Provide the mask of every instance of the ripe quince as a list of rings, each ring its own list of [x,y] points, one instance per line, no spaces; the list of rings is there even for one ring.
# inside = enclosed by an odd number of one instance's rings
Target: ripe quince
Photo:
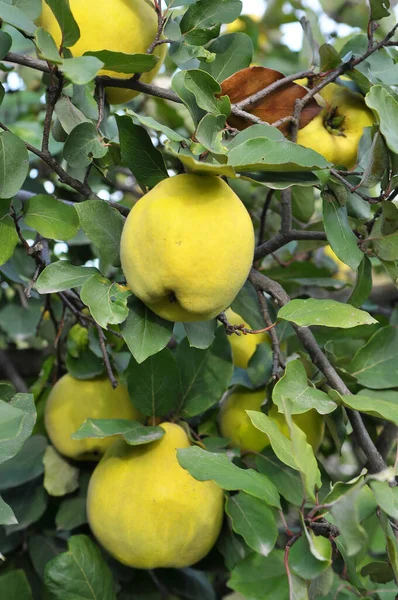
[[[190,443],[187,435],[181,426],[171,423],[162,423],[165,434],[161,439],[146,445],[131,446],[119,438],[109,449],[94,471],[88,488],[87,507],[88,520],[93,533],[106,550],[123,564],[140,569],[149,569],[165,567],[180,568],[189,566],[199,561],[210,551],[220,532],[223,516],[224,493],[213,481],[199,482],[178,464],[176,449],[189,447]]]
[[[330,83],[320,91],[321,100],[324,109],[304,127],[298,131],[297,143],[303,146],[317,151],[333,164],[340,165],[350,169],[355,166],[357,160],[358,146],[364,128],[374,125],[375,120],[372,112],[366,105],[362,95],[338,84]],[[299,80],[295,83],[305,84],[307,80]]]
[[[112,437],[101,439],[89,439],[75,440],[70,437],[87,418],[108,418],[138,420],[141,415],[132,404],[128,392],[127,387],[120,383],[114,390],[107,378],[99,378],[88,380],[78,380],[67,374],[58,380],[50,392],[45,409],[45,427],[52,444],[63,455],[78,460],[98,460],[101,456],[114,441]]]
[[[95,0],[68,0],[73,15],[80,29],[80,39],[70,49],[74,57],[82,56],[86,51],[99,51],[104,49],[128,54],[145,53],[156,37],[158,25],[157,16],[153,7],[145,0],[136,0],[132,2],[124,0],[103,0],[99,2]],[[59,47],[62,40],[61,30],[49,6],[43,1],[40,25],[51,34]],[[107,99],[112,104],[118,104],[130,101],[138,92],[131,90],[119,88],[106,88]],[[166,51],[166,44],[161,44],[155,48],[154,54],[159,57],[158,64],[150,71],[141,75],[141,82],[150,83],[157,73],[163,61]],[[132,73],[126,74],[103,69],[98,74],[127,79],[133,77]]]
[[[232,351],[233,362],[235,366],[245,369],[247,368],[251,358],[255,352],[257,345],[263,342],[268,342],[270,338],[266,332],[258,334],[242,334],[239,336],[235,334],[228,336]],[[252,329],[250,325],[245,322],[240,316],[230,308],[225,311],[228,322],[233,325],[239,325],[243,324],[245,328]]]
[[[131,290],[155,313],[167,320],[187,322],[208,320],[216,316],[229,306],[246,280],[253,260],[254,244],[253,226],[248,212],[238,197],[220,177],[183,174],[163,180],[135,204],[126,221],[121,238],[121,262],[124,274]]]
[[[259,411],[266,399],[266,390],[249,391],[244,388],[239,387],[231,392],[222,402],[219,421],[221,434],[231,440],[232,445],[246,451],[260,452],[270,444],[268,435],[255,428],[245,410],[254,410]],[[307,440],[316,453],[324,437],[324,422],[322,416],[313,409],[305,413],[293,415],[293,421],[307,435]],[[290,438],[289,429],[283,413],[279,413],[277,405],[272,404],[267,416],[277,423],[279,429],[286,437]]]

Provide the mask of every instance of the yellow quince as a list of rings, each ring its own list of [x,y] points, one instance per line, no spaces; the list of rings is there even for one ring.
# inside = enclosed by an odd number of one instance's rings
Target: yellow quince
[[[233,334],[227,337],[231,346],[234,365],[240,368],[246,369],[251,358],[254,354],[258,345],[263,342],[270,342],[270,337],[266,332],[258,334],[240,334],[242,335]],[[245,322],[241,317],[230,308],[224,311],[230,325],[239,325],[243,324],[247,329],[252,329],[250,325]]]
[[[248,212],[238,197],[220,177],[183,174],[163,180],[135,204],[126,221],[121,238],[121,264],[129,287],[153,312],[168,320],[187,322],[208,320],[216,316],[230,305],[247,278],[253,260],[254,244],[253,226]]]
[[[199,482],[178,464],[176,449],[189,447],[190,443],[185,431],[178,424],[162,423],[165,434],[161,439],[146,445],[130,446],[122,440],[117,440],[105,455],[94,471],[88,488],[87,511],[90,527],[98,540],[108,552],[123,564],[140,569],[149,569],[165,567],[182,568],[196,563],[210,551],[220,532],[223,516],[224,495],[222,490],[213,481]]]
[[[156,37],[158,25],[157,16],[153,6],[145,0],[134,0],[134,2],[126,0],[103,0],[99,2],[95,0],[68,0],[73,15],[80,29],[80,38],[70,49],[74,57],[82,56],[86,51],[99,51],[104,49],[128,54],[145,53]],[[62,36],[60,28],[49,6],[43,1],[40,25],[51,34],[58,46],[62,43]],[[118,104],[127,102],[136,96],[138,92],[127,89],[108,87],[106,91],[108,101],[112,104]],[[150,83],[157,73],[164,59],[166,51],[166,43],[156,47],[154,53],[159,59],[155,68],[141,75],[141,82]],[[133,73],[121,73],[103,69],[98,74],[126,79],[132,77]]]

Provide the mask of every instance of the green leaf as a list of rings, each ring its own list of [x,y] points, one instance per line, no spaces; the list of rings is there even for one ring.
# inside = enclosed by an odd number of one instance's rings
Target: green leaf
[[[314,409],[321,414],[327,414],[334,411],[337,406],[335,402],[331,401],[327,394],[309,384],[304,366],[299,359],[287,363],[285,373],[275,386],[273,390],[272,397],[273,402],[278,405],[279,409],[283,407],[283,398],[289,398],[292,402],[292,414],[299,414],[304,413],[311,409]]]
[[[31,588],[25,573],[22,569],[14,569],[5,574],[0,577],[0,597],[5,599],[8,598],[14,600],[33,600]]]
[[[275,600],[286,600],[289,596],[289,590],[284,563],[284,552],[281,550],[274,550],[267,558],[254,552],[242,561],[232,570],[231,577],[227,583],[229,588],[242,594],[245,599],[256,600],[265,600],[269,598]]]
[[[249,171],[288,171],[292,172],[303,171],[326,168],[329,164],[321,155],[310,149],[302,147],[287,140],[274,140],[258,137],[259,138],[249,139],[231,150],[228,156],[228,164],[240,172]]]
[[[78,440],[88,438],[102,439],[111,436],[119,435],[129,444],[134,446],[137,445],[147,444],[159,439],[163,436],[165,432],[161,427],[155,426],[145,426],[138,422],[125,419],[86,419],[76,432],[71,435],[72,439]]]
[[[354,556],[367,546],[367,536],[364,528],[360,525],[357,499],[362,487],[362,482],[348,490],[345,494],[341,496],[337,502],[333,504],[330,510],[336,524],[340,531],[342,539],[346,548],[348,556]]]
[[[181,32],[185,34],[195,29],[209,28],[221,23],[229,23],[233,21],[240,15],[242,8],[242,2],[238,0],[201,0],[189,7],[182,19],[180,24]]]
[[[36,20],[40,16],[42,7],[41,4],[41,0],[12,0],[11,3],[19,8],[28,18],[32,20]],[[6,0],[6,2],[10,2],[10,0]]]
[[[184,339],[179,346],[177,352],[177,363],[181,382],[180,411],[181,415],[190,417],[200,414],[218,402],[228,386],[233,373],[233,367],[231,357],[231,348],[223,328],[217,328],[214,342],[205,350],[190,347],[188,339]]]
[[[53,197],[40,194],[29,198],[24,205],[24,219],[26,224],[34,229],[44,237],[62,240],[67,240],[75,236],[80,226],[78,217],[72,205],[68,205]]]
[[[225,115],[215,115],[208,113],[203,118],[198,125],[195,136],[198,142],[206,149],[217,154],[226,154],[227,148],[223,142],[223,136],[226,119]]]
[[[82,379],[84,380],[91,379],[104,374],[104,363],[102,358],[96,355],[88,349],[80,352],[78,357],[72,356],[68,352],[66,359],[66,369],[70,375],[76,379]]]
[[[382,220],[378,219],[373,226],[369,240],[370,239],[373,250],[377,257],[385,261],[394,261],[398,259],[398,230],[395,230],[388,233],[382,231]]]
[[[279,496],[275,487],[267,477],[251,469],[241,469],[232,463],[229,459],[226,454],[209,452],[197,446],[192,446],[189,448],[177,450],[177,457],[180,465],[190,473],[196,480],[203,481],[212,480],[221,488],[227,490],[241,490],[254,497],[264,501],[268,504],[277,508],[280,508]]]
[[[64,131],[69,135],[74,128],[78,125],[84,122],[92,123],[72,102],[68,96],[62,96],[57,102],[55,106],[55,112]]]
[[[268,556],[274,547],[278,536],[278,532],[273,512],[265,502],[243,492],[239,492],[238,494],[228,497],[226,504],[226,512],[231,520],[233,530],[244,538],[247,545],[260,554],[264,556]]]
[[[12,44],[12,38],[8,33],[4,31],[0,31],[0,59],[3,59],[7,54],[11,48]]]
[[[172,353],[166,347],[165,349],[150,357],[140,364],[132,358],[127,371],[127,380],[129,392],[138,411],[147,416],[163,416],[175,409],[178,402],[179,394],[179,385],[177,367],[175,359]]]
[[[37,281],[36,286],[37,291],[41,294],[44,294],[60,292],[72,288],[82,286],[87,279],[94,275],[99,273],[96,268],[90,267],[73,266],[67,260],[60,260],[47,266],[40,275]]]
[[[42,516],[47,508],[48,498],[41,481],[36,480],[19,487],[13,488],[4,493],[4,499],[11,507],[15,515],[18,523],[5,526],[5,531],[7,535],[14,532],[23,530],[39,520]]]
[[[398,426],[398,392],[392,391],[384,391],[362,390],[356,395],[341,395],[344,405],[364,413],[393,422]]]
[[[48,444],[47,439],[43,436],[39,435],[35,435],[28,438],[15,456],[4,462],[0,466],[0,492],[10,488],[18,486],[37,478],[42,474],[44,469],[42,461],[45,450]]]
[[[343,328],[350,328],[365,324],[368,325],[378,322],[366,312],[334,300],[321,300],[313,298],[303,300],[296,299],[289,302],[278,311],[277,318],[289,321],[301,326],[312,326],[310,325]]]
[[[172,336],[174,324],[159,317],[149,309],[137,298],[133,296],[129,302],[129,310],[127,319],[122,328],[122,335],[130,351],[139,365],[149,357],[159,352],[165,348]]]
[[[158,131],[164,134],[171,140],[177,142],[184,142],[188,143],[190,142],[188,138],[184,137],[169,127],[163,124],[158,122],[153,118],[149,116],[138,114],[131,109],[126,109],[126,114],[132,117],[135,123],[137,122],[140,123],[146,127],[153,130]]]
[[[299,470],[294,456],[291,441],[286,436],[282,434],[277,425],[276,422],[263,413],[259,411],[245,410],[255,428],[268,435],[272,449],[281,462],[295,470]]]
[[[44,475],[44,481],[43,485],[46,491],[52,496],[63,496],[76,490],[79,485],[79,469],[68,462],[66,458],[59,454],[53,446],[47,446],[43,460],[45,474]]]
[[[167,170],[162,155],[158,149],[154,147],[149,135],[143,127],[134,124],[132,118],[127,116],[120,116],[116,115],[116,120],[119,132],[120,144],[122,160],[129,168],[143,189],[152,188],[159,182],[168,177]]]
[[[372,264],[368,256],[364,255],[358,269],[355,286],[350,296],[347,301],[347,303],[355,307],[360,307],[368,298],[372,290]]]
[[[18,7],[2,1],[0,1],[0,20],[6,24],[11,25],[20,31],[28,35],[32,36],[37,28],[32,21],[26,17],[26,16]],[[1,182],[1,176],[0,179]]]
[[[170,600],[179,598],[183,598],[189,600],[216,600],[216,594],[211,581],[207,573],[191,568],[183,568],[181,569],[160,569],[156,571],[158,580],[162,586],[170,592]]]
[[[376,501],[379,507],[393,519],[398,519],[398,487],[391,487],[387,481],[380,481],[374,480],[370,482],[370,487],[375,495]]]
[[[275,455],[271,447],[266,447],[261,454],[256,456],[256,464],[258,471],[268,477],[276,487],[280,495],[284,497],[288,502],[296,506],[300,507],[303,501],[303,495],[300,477],[297,471],[292,469],[278,459]]]
[[[370,0],[370,7],[371,11],[370,15],[370,19],[375,21],[383,19],[384,17],[388,17],[390,14],[389,10],[390,6],[390,0]]]
[[[19,393],[9,402],[0,401],[0,463],[1,463],[13,457],[19,452],[27,438],[31,435],[36,419],[36,413],[33,395],[29,394]]]
[[[153,54],[127,54],[123,52],[117,52],[109,50],[100,50],[98,51],[88,51],[84,52],[83,56],[93,56],[103,63],[103,68],[118,73],[131,74],[147,72],[153,69],[156,65],[158,61],[158,57]]]
[[[359,384],[374,389],[384,389],[398,386],[398,332],[396,327],[387,326],[378,330],[368,341],[364,346],[357,351],[351,363],[348,368],[351,374],[357,378]]]
[[[70,531],[87,523],[86,504],[86,497],[76,496],[78,497],[68,498],[63,501],[56,515],[55,520],[56,526],[58,530]]]
[[[80,39],[80,31],[71,11],[69,3],[69,0],[45,0],[45,1],[51,9],[60,27],[62,34],[62,41],[61,45],[65,47],[71,47]]]
[[[216,162],[204,162],[199,160],[192,154],[190,150],[181,146],[180,144],[172,143],[166,141],[165,146],[165,151],[179,160],[186,168],[187,172],[192,172],[198,174],[215,175],[219,175],[236,179],[237,177],[233,168],[227,165]]]
[[[38,54],[39,58],[47,61],[53,64],[58,65],[63,64],[63,58],[59,55],[58,49],[54,40],[52,36],[46,31],[42,27],[38,27],[35,32],[35,43],[38,49]]]
[[[106,330],[108,324],[119,324],[125,321],[128,315],[127,297],[131,295],[130,290],[125,290],[120,284],[113,282],[113,283],[99,274],[96,274],[85,281],[81,289],[81,301],[88,306],[93,317],[98,324]]]
[[[395,581],[398,577],[398,542],[394,530],[393,530],[389,520],[385,514],[381,512],[379,516],[380,521],[385,535],[387,553],[389,562],[394,573]]]
[[[9,215],[5,214],[0,220],[0,266],[7,262],[12,256],[15,248],[19,241],[19,238],[16,231],[15,226],[14,220]]]
[[[0,496],[0,525],[12,525],[17,523],[17,520],[12,509],[11,508]],[[0,579],[0,591],[1,589],[1,577]]]
[[[240,146],[249,140],[258,139],[261,141],[265,138],[266,139],[276,141],[283,141],[286,139],[280,131],[274,127],[265,123],[260,124],[255,124],[237,133],[237,135],[230,141],[228,146],[230,150],[234,149]]]
[[[217,323],[215,319],[208,321],[194,322],[184,323],[184,328],[186,332],[189,343],[191,347],[202,349],[207,349],[213,342],[215,338],[215,334]]]
[[[317,538],[317,542],[322,548],[324,560],[319,560],[313,556],[310,550],[310,546],[306,535],[302,535],[292,546],[289,553],[289,566],[293,573],[306,580],[311,580],[317,577],[331,565],[331,559],[332,549],[330,541],[328,539],[321,537]]]
[[[98,248],[101,258],[106,264],[110,264],[116,266],[120,266],[120,240],[124,224],[124,219],[117,209],[111,207],[105,201],[91,200],[74,205],[79,217],[80,224],[84,232],[93,244]]]
[[[230,113],[230,102],[228,96],[216,97],[221,91],[221,87],[217,81],[209,74],[199,69],[192,69],[184,72],[184,84],[187,90],[191,92],[195,97],[197,105],[205,111],[216,116],[221,115],[228,116]]]
[[[252,59],[253,51],[253,44],[249,36],[241,32],[223,35],[214,40],[207,48],[212,54],[215,54],[215,58],[212,62],[206,63],[202,63],[201,68],[212,76],[216,81],[221,82],[238,71],[245,68],[249,67]]]
[[[393,94],[382,85],[373,85],[365,98],[366,105],[375,112],[378,118],[381,132],[385,138],[388,148],[395,153],[398,153],[398,131],[396,125],[398,114],[398,102]]]
[[[294,457],[297,467],[300,473],[304,489],[307,497],[315,502],[315,488],[320,489],[322,483],[321,476],[315,456],[312,447],[307,441],[306,434],[293,422],[291,414],[291,402],[284,398],[283,403],[285,418],[290,432],[291,444]]]
[[[101,553],[97,546],[86,535],[77,535],[68,539],[68,551],[59,555],[47,563],[45,570],[45,586],[55,600],[74,600],[78,598],[94,600],[116,600],[115,588],[112,574]]]
[[[92,56],[79,56],[81,57],[64,59],[62,64],[59,66],[59,70],[73,83],[79,85],[85,85],[91,82],[97,75],[104,65],[100,60]]]
[[[4,131],[0,133],[0,198],[11,198],[20,190],[27,176],[29,167],[29,159],[28,152],[24,143],[20,138],[9,131]]]
[[[98,137],[98,131],[93,123],[83,122],[76,126],[69,135],[65,143],[63,152],[64,158],[71,167],[83,168],[91,164],[93,158],[103,158],[107,152],[107,148],[102,144]]]
[[[311,581],[309,588],[309,600],[318,600],[327,596],[333,586],[334,574],[333,570],[330,566],[329,568],[322,572],[318,577]]]
[[[346,206],[340,206],[336,198],[328,192],[323,192],[323,220],[328,240],[330,245],[338,258],[348,265],[354,270],[358,268],[363,258],[363,252],[359,249],[357,244],[358,240],[349,225]]]

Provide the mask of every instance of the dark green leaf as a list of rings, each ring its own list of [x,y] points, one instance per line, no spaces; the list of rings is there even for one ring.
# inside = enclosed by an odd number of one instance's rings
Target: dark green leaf
[[[7,24],[11,25],[17,29],[29,35],[33,35],[36,28],[33,22],[29,19],[26,16],[18,7],[2,1],[0,1],[0,20]],[[1,182],[1,176],[0,179]]]
[[[26,224],[34,229],[44,237],[63,240],[67,240],[75,236],[80,226],[78,217],[73,206],[66,204],[61,201],[49,196],[40,194],[32,197],[27,200],[24,205],[24,219]]]
[[[98,132],[94,124],[87,122],[83,122],[76,126],[69,135],[65,143],[63,153],[65,159],[71,167],[83,168],[91,164],[93,158],[103,158],[107,152],[107,148],[102,144],[98,137]]]
[[[216,594],[212,584],[209,579],[206,573],[192,568],[183,568],[181,569],[163,569],[157,570],[157,578],[174,597],[183,598],[187,600],[216,600]]]
[[[84,85],[90,83],[96,76],[103,67],[103,62],[92,56],[80,56],[82,57],[64,59],[63,63],[59,66],[59,70],[73,83],[79,85]]]
[[[365,97],[365,101],[368,107],[372,109],[377,115],[379,120],[380,130],[384,137],[388,148],[395,153],[398,153],[398,132],[396,126],[396,120],[398,116],[398,102],[392,93],[385,87],[381,85],[374,85]]]
[[[216,97],[221,91],[221,87],[213,77],[204,71],[196,69],[184,71],[184,85],[195,97],[197,105],[202,109],[211,114],[228,116],[230,112],[230,102],[228,96]]]
[[[280,309],[278,313],[278,318],[289,321],[301,326],[308,326],[313,325],[320,326],[344,328],[350,328],[364,324],[369,325],[377,322],[370,314],[366,312],[353,307],[353,306],[332,300],[321,300],[313,298],[309,298],[304,300],[298,299],[292,300]]]
[[[232,570],[231,577],[228,581],[228,587],[242,594],[244,598],[254,600],[265,600],[269,598],[273,600],[287,600],[289,597],[289,590],[284,563],[284,552],[281,550],[274,550],[267,558],[254,552],[242,561]]]
[[[194,322],[184,323],[184,328],[186,332],[189,343],[190,346],[195,348],[204,349],[208,348],[213,342],[215,338],[215,334],[217,323],[215,319],[208,321]]]
[[[244,538],[247,545],[260,554],[267,557],[274,547],[278,536],[278,532],[273,512],[265,502],[243,492],[239,492],[238,494],[228,497],[226,504],[226,511],[231,520],[233,530]]]
[[[6,525],[5,529],[7,534],[25,529],[33,523],[37,522],[42,516],[47,508],[48,498],[41,481],[32,481],[24,485],[11,489],[3,494],[3,498],[11,507],[18,522],[17,524]]]
[[[85,281],[93,275],[98,274],[98,269],[91,267],[79,267],[71,265],[67,260],[61,260],[47,266],[40,275],[37,281],[36,286],[37,291],[42,294],[46,294],[63,291],[75,287],[81,287]]]
[[[77,440],[88,438],[102,439],[111,436],[119,435],[129,444],[135,446],[150,443],[155,440],[159,439],[164,436],[164,431],[161,427],[155,426],[145,426],[138,422],[125,419],[86,419],[76,432],[70,437]]]
[[[79,598],[94,600],[116,600],[113,577],[99,549],[86,535],[72,536],[68,542],[68,551],[59,555],[47,563],[45,570],[45,583],[47,590],[51,593],[53,598],[59,600],[75,600]]]
[[[49,532],[45,534],[37,534],[29,535],[28,542],[29,556],[36,572],[42,581],[44,577],[45,564],[66,549],[66,542],[52,535],[45,535]]]
[[[86,280],[81,289],[81,300],[88,306],[93,317],[100,326],[106,329],[109,324],[119,324],[126,320],[128,314],[127,301],[127,297],[131,295],[130,291],[125,289],[117,283],[113,283],[98,273]]]
[[[392,391],[382,391],[378,392],[373,390],[362,390],[356,395],[341,395],[345,405],[358,411],[390,421],[398,425],[398,392]]]
[[[304,413],[311,409],[315,409],[321,414],[327,414],[334,411],[337,406],[335,402],[331,401],[327,394],[309,384],[307,377],[306,371],[301,361],[297,359],[288,363],[284,374],[274,387],[272,397],[273,402],[278,405],[279,409],[283,407],[283,398],[289,398],[292,402],[292,414],[299,414]]]
[[[0,31],[0,59],[3,59],[9,51],[12,45],[12,38],[9,34],[9,33],[2,31]]]
[[[127,109],[126,114],[132,117],[135,123],[137,122],[149,128],[160,132],[164,134],[171,140],[177,142],[184,142],[189,143],[189,139],[181,135],[169,127],[155,120],[153,117],[141,114],[136,113],[131,109]]]
[[[101,258],[105,263],[117,266],[120,264],[120,239],[124,224],[124,220],[120,213],[114,208],[110,206],[104,201],[89,200],[75,205],[83,231],[94,245],[98,248]]]
[[[27,439],[18,453],[13,457],[0,465],[0,491],[17,486],[21,485],[38,477],[43,473],[44,468],[42,460],[48,443],[45,437],[36,435]]]
[[[130,169],[140,185],[143,189],[150,188],[169,176],[162,156],[159,150],[155,148],[148,134],[143,127],[134,124],[132,118],[127,116],[116,116],[116,119],[119,132],[120,144],[122,160]]]
[[[20,600],[33,600],[32,592],[27,578],[25,572],[21,569],[16,569],[8,572],[0,577],[0,597],[5,599]]]
[[[71,376],[77,379],[84,379],[82,380],[92,379],[103,374],[104,372],[104,365],[103,358],[96,355],[88,349],[80,352],[78,357],[72,356],[69,352],[66,358],[66,369]]]
[[[200,481],[212,480],[220,487],[226,490],[241,490],[252,496],[256,497],[277,508],[280,508],[279,496],[275,487],[267,477],[251,469],[244,470],[234,465],[224,453],[214,453],[208,452],[197,446],[192,446],[189,448],[177,450],[177,457],[181,466],[188,471],[196,479]]]
[[[374,480],[370,482],[370,486],[375,496],[377,503],[384,512],[394,519],[398,519],[398,487],[390,487],[389,483],[385,481],[380,481]]]
[[[390,6],[390,0],[370,0],[370,7],[371,11],[370,16],[370,20],[377,21],[389,16],[390,14],[389,10]]]
[[[86,523],[87,523],[86,504],[86,497],[77,496],[73,498],[68,498],[63,501],[56,515],[55,521],[58,530],[70,531]]]
[[[130,351],[134,357],[137,363],[141,363],[151,356],[163,350],[170,340],[173,330],[173,323],[165,320],[156,315],[149,309],[136,297],[132,297],[129,302],[129,311],[127,319],[122,328],[122,335]]]
[[[366,387],[377,389],[384,389],[398,386],[398,330],[394,327],[388,326],[380,329],[375,333],[363,347],[358,350],[349,366],[350,373],[355,376],[360,384]]]
[[[208,28],[221,23],[229,23],[233,21],[240,15],[242,8],[242,2],[238,0],[200,0],[189,7],[180,24],[181,30],[183,34],[198,28]]]
[[[73,46],[80,38],[80,31],[71,11],[69,3],[69,0],[45,0],[48,5],[51,9],[59,24],[62,34],[62,46],[69,47]]]
[[[331,565],[331,557],[332,549],[330,541],[328,539],[321,537],[318,538],[318,543],[322,545],[325,558],[325,560],[319,560],[312,555],[306,535],[302,535],[300,539],[295,542],[291,548],[289,554],[289,567],[295,574],[306,580],[311,580],[317,577]]]
[[[100,60],[104,66],[103,68],[117,73],[130,74],[146,72],[151,71],[156,65],[159,59],[153,54],[127,54],[123,52],[117,52],[109,50],[101,50],[99,51],[88,51],[84,53],[84,56],[93,56]]]
[[[253,44],[249,36],[244,33],[239,32],[224,35],[214,40],[208,47],[209,52],[215,54],[215,59],[211,62],[202,64],[201,69],[209,73],[216,81],[221,82],[238,71],[245,68],[249,67],[251,62],[253,51]]]
[[[341,496],[338,501],[332,506],[330,510],[335,522],[341,533],[342,539],[346,548],[348,556],[353,556],[359,553],[367,544],[367,536],[365,531],[359,521],[359,516],[357,500],[359,493],[361,489],[361,485],[357,485],[348,490],[348,492]]]
[[[10,198],[16,194],[22,186],[28,173],[29,165],[29,159],[27,150],[24,143],[20,138],[9,131],[4,131],[0,133],[0,198]]]
[[[226,119],[225,115],[215,115],[208,113],[203,118],[198,125],[196,132],[196,139],[206,149],[216,154],[226,154],[227,148],[223,143],[223,137]]]
[[[398,258],[398,230],[391,231],[387,233],[382,231],[382,220],[378,219],[373,226],[370,237],[372,247],[377,257],[385,261],[396,261]]]
[[[45,473],[43,486],[50,496],[63,496],[76,490],[79,485],[79,469],[68,462],[68,460],[58,453],[53,446],[48,446],[43,459]]]
[[[328,240],[331,247],[339,259],[348,265],[354,270],[358,268],[364,256],[357,244],[358,240],[351,228],[348,221],[346,206],[340,206],[337,200],[332,194],[325,192],[323,195],[323,220]]]
[[[293,470],[277,458],[271,447],[266,447],[261,454],[256,457],[256,465],[259,472],[267,476],[277,488],[279,493],[289,502],[296,506],[301,506],[303,499],[303,495],[300,477],[297,471]]]
[[[214,342],[205,350],[190,347],[188,339],[184,339],[179,346],[177,353],[177,362],[181,383],[181,389],[180,410],[182,415],[191,417],[203,412],[218,402],[222,395],[228,387],[233,371],[231,356],[231,348],[223,328],[217,328]]]
[[[0,525],[12,525],[17,523],[17,520],[11,508],[0,496]],[[1,589],[1,583],[0,584],[0,591]],[[1,581],[1,577],[0,580]]]
[[[355,286],[350,296],[347,301],[347,303],[355,307],[360,307],[368,298],[372,290],[372,265],[370,259],[365,255],[363,255],[363,259],[358,268]]]
[[[55,112],[64,131],[68,134],[78,125],[84,122],[91,122],[72,102],[68,96],[62,96],[57,102],[55,106]]]
[[[146,359],[143,363],[139,364],[132,357],[127,372],[127,376],[128,388],[136,408],[143,414],[147,416],[164,416],[176,408],[179,396],[179,386],[177,368],[174,356],[167,348]]]

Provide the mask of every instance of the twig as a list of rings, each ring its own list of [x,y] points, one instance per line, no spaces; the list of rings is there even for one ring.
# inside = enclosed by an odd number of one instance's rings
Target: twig
[[[46,111],[43,128],[42,147],[42,151],[43,153],[51,156],[49,150],[49,139],[52,121],[53,114],[56,103],[62,91],[63,85],[63,77],[58,74],[57,85],[52,84],[47,88],[46,101]],[[49,72],[53,75],[53,69]]]
[[[346,395],[351,393],[344,382],[337,373],[321,349],[312,333],[308,327],[302,327],[292,323],[298,337],[314,363],[324,375],[330,386],[341,394]],[[365,427],[360,414],[356,411],[347,408],[346,411],[351,424],[358,444],[368,459],[369,465],[372,472],[379,472],[384,470],[388,467],[370,437],[368,432]],[[250,281],[256,290],[264,291],[270,294],[273,299],[279,306],[283,306],[289,302],[290,298],[280,284],[272,280],[254,269],[252,269],[249,276]]]
[[[269,334],[271,339],[273,355],[272,378],[275,379],[278,377],[279,366],[285,369],[285,363],[282,357],[280,349],[280,345],[278,337],[275,328],[269,328]],[[267,326],[272,326],[272,320],[270,316],[266,300],[262,291],[257,290],[257,294],[262,315],[263,318]]]
[[[379,203],[384,199],[383,194],[375,198],[368,196],[358,191],[357,187],[349,183],[336,169],[330,169],[330,173],[335,177],[342,183],[343,183],[351,193],[354,193],[361,197],[364,200],[370,204],[375,204]]]
[[[5,350],[0,350],[0,369],[4,374],[7,379],[13,384],[15,388],[18,392],[26,393],[30,392],[25,382],[19,374],[17,370]]]
[[[255,249],[254,259],[257,260],[271,254],[291,241],[309,240],[310,241],[326,241],[327,239],[325,232],[319,231],[296,230],[292,229],[289,233],[284,234],[280,232],[278,233],[269,240],[263,243]]]
[[[291,187],[281,191],[281,223],[280,232],[284,235],[289,235],[292,230],[292,218],[291,195]]]
[[[273,195],[275,190],[271,189],[267,193],[266,197],[262,210],[260,218],[260,221],[258,237],[258,243],[259,245],[263,242],[265,231],[266,218],[268,209],[272,200]]]
[[[113,389],[114,389],[118,386],[118,382],[115,377],[113,373],[109,358],[107,353],[106,346],[106,341],[105,336],[101,327],[98,323],[94,322],[98,333],[100,347],[102,352],[104,362],[108,377]]]

